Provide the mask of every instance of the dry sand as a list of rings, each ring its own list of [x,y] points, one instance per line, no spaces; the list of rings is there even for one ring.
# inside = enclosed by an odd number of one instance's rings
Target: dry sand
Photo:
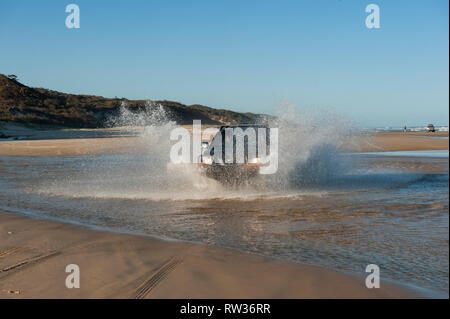
[[[366,134],[360,139],[358,144],[353,150],[365,152],[378,151],[402,151],[425,150],[449,150],[449,140],[442,137],[449,137],[449,132],[437,132],[433,133],[417,132],[405,132],[407,133],[399,132],[381,132],[379,133],[370,133]],[[438,139],[433,137],[441,137]]]
[[[24,140],[8,141],[0,141],[0,156],[63,156],[86,155],[111,154],[118,154],[140,152],[147,149],[145,138],[133,137],[80,138],[70,139]],[[401,133],[371,133],[365,134],[357,138],[353,138],[342,145],[342,149],[348,151],[360,151],[364,152],[377,151],[430,150],[444,150],[448,149],[449,143],[449,139],[438,139],[430,138],[430,136],[439,137],[449,137],[448,132],[426,133],[413,132]]]
[[[365,278],[348,275],[316,267],[282,263],[262,257],[209,246],[175,242],[165,242],[146,237],[90,230],[77,226],[35,219],[1,212],[0,217],[0,298],[408,298],[423,297],[416,292],[382,281],[380,289],[366,289]],[[65,285],[66,275],[65,269],[68,264],[77,264],[80,268],[80,288],[67,289]]]

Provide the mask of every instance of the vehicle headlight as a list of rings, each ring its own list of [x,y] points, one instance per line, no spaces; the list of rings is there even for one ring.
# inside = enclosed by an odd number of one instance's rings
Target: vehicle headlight
[[[205,164],[209,164],[208,165],[212,164],[212,158],[208,156],[209,157],[203,157],[203,161],[201,161]]]

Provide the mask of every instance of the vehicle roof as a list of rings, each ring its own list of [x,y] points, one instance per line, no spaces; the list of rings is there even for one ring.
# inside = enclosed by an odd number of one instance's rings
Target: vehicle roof
[[[265,128],[269,128],[269,126],[268,125],[260,124],[241,124],[239,125],[225,125],[220,127],[220,130],[222,130],[226,128],[245,128],[250,127]]]

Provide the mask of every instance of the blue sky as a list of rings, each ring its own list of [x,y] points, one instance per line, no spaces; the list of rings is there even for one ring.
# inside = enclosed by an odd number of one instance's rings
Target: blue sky
[[[167,99],[189,104],[199,104],[245,112],[273,113],[277,106],[287,101],[296,105],[298,109],[329,108],[352,119],[362,126],[392,126],[433,124],[448,125],[449,107],[448,79],[449,73],[449,38],[448,0],[415,1],[302,0],[290,1],[224,1],[88,1],[0,1],[0,73],[17,74],[22,83],[70,93],[125,97],[132,99]],[[367,29],[365,7],[371,3],[379,4],[381,16],[381,29]],[[74,2],[80,7],[81,29],[67,29],[65,6]]]

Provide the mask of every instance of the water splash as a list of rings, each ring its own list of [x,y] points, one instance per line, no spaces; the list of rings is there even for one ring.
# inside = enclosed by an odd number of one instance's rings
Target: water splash
[[[319,185],[325,185],[344,172],[348,165],[348,159],[343,159],[339,150],[341,144],[352,136],[358,135],[358,131],[353,128],[351,121],[326,109],[314,110],[306,112],[297,112],[295,106],[290,103],[286,103],[277,110],[278,116],[270,125],[279,128],[279,168],[277,174],[268,178],[270,187],[278,189],[306,188]]]
[[[143,128],[164,126],[168,124],[175,125],[175,121],[172,120],[173,116],[169,110],[161,104],[160,104],[147,99],[144,106],[133,109],[135,110],[129,108],[126,102],[122,101],[117,114],[110,115],[105,122],[105,126],[110,127],[123,127],[127,128],[143,127]]]
[[[289,194],[308,193],[314,187],[329,183],[343,172],[347,160],[343,160],[338,149],[343,139],[353,132],[349,121],[329,111],[297,113],[293,105],[287,103],[279,110],[277,118],[272,120],[270,127],[279,127],[279,162],[277,174],[263,175],[234,187],[225,186],[216,180],[207,178],[195,164],[178,165],[170,163],[169,154],[174,141],[170,141],[170,131],[177,127],[171,113],[163,106],[149,101],[143,108],[131,109],[123,103],[117,115],[108,119],[108,126],[137,130],[137,137],[128,139],[133,144],[134,154],[110,155],[80,158],[77,172],[67,172],[63,179],[48,181],[47,185],[39,187],[40,192],[76,197],[123,198],[146,198],[154,200],[171,200],[233,198],[251,198],[269,196],[285,196]]]

